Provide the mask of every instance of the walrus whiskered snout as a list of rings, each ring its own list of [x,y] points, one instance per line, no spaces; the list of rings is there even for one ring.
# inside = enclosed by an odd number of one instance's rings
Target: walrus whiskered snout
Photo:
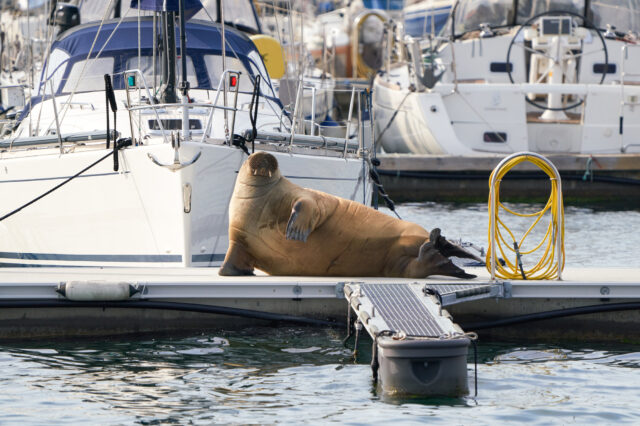
[[[251,175],[255,176],[272,177],[278,169],[278,163],[276,159],[273,155],[263,152],[258,152],[251,155],[248,159],[248,165],[251,171]]]

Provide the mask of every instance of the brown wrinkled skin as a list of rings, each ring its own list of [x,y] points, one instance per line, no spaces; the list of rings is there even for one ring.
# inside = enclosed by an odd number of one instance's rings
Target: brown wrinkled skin
[[[250,274],[254,267],[272,275],[415,277],[423,277],[436,273],[436,263],[449,262],[446,257],[430,258],[428,262],[418,260],[420,247],[429,240],[429,232],[418,225],[394,218],[358,203],[295,185],[281,175],[276,164],[259,163],[254,156],[265,153],[256,153],[244,163],[239,173],[230,205],[230,246],[220,271],[220,275],[237,275]],[[306,242],[286,239],[286,230],[294,205],[302,200],[302,208],[295,224],[311,226],[311,231]]]

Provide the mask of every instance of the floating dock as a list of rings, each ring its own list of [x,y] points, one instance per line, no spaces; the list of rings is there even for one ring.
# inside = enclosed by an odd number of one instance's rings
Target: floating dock
[[[375,371],[385,393],[459,396],[469,392],[466,363],[471,332],[477,332],[482,337],[533,339],[558,337],[585,340],[640,342],[640,268],[621,269],[565,268],[562,281],[490,280],[485,268],[465,268],[479,277],[469,281],[434,276],[424,279],[251,276],[247,277],[220,277],[217,268],[56,268],[0,268],[0,339],[11,339],[94,336],[133,333],[182,332],[200,332],[224,329],[229,330],[260,324],[291,323],[319,326],[344,325],[350,310],[374,341]]]
[[[380,154],[378,170],[385,190],[396,201],[431,201],[486,202],[489,194],[488,181],[492,171],[503,158],[505,154],[467,156],[396,154]],[[621,203],[628,207],[640,206],[640,154],[607,154],[597,155],[575,154],[544,154],[556,166],[562,176],[563,196],[566,203],[612,204]],[[503,183],[501,193],[504,198],[513,201],[545,201],[548,197],[549,191],[548,176],[531,164],[523,163],[514,168]]]
[[[526,325],[527,333],[521,334],[520,338],[561,338],[640,341],[640,311],[631,307],[606,312],[609,305],[640,301],[640,268],[565,268],[562,281],[491,281],[487,269],[464,267],[469,272],[479,276],[474,281],[432,276],[425,279],[313,277],[282,277],[262,275],[246,277],[220,277],[217,268],[31,268],[0,268],[0,338],[16,338],[90,335],[151,332],[205,330],[244,326],[255,323],[257,319],[185,309],[145,307],[144,303],[171,303],[222,307],[274,314],[294,316],[326,321],[346,322],[347,310],[343,291],[346,284],[415,284],[437,288],[443,304],[465,331],[475,331],[469,324],[482,325],[482,336],[505,336],[511,328],[489,328],[488,323],[524,315],[590,306],[599,306],[601,311],[584,316],[558,316],[551,320],[539,319]],[[120,300],[73,301],[59,292],[59,286],[68,283],[124,283],[137,289],[132,295]],[[473,285],[477,294],[470,294],[465,285]]]

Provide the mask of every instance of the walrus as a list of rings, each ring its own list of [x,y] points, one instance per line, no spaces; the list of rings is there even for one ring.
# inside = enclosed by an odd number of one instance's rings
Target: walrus
[[[444,239],[437,228],[429,232],[417,224],[397,219],[362,204],[296,185],[281,175],[276,158],[269,153],[259,152],[250,155],[239,171],[230,204],[229,247],[219,273],[224,276],[253,275],[254,267],[271,275],[306,276],[364,276],[419,278],[435,275],[442,275],[468,279],[475,278],[451,262],[450,256],[480,260],[472,254]]]

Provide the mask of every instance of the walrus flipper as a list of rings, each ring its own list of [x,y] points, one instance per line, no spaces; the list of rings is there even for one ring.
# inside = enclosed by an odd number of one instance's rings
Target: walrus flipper
[[[476,275],[468,274],[462,269],[457,266],[449,259],[443,255],[443,254],[437,246],[438,237],[425,243],[420,247],[418,259],[420,274],[425,276],[436,275],[451,276],[464,279],[469,279],[476,278]],[[437,236],[439,236],[440,229],[436,229],[433,231],[437,231]],[[431,236],[435,236],[434,232],[432,231]]]
[[[232,241],[231,242],[223,263],[217,273],[221,276],[253,276],[254,275],[253,259],[242,246]]]
[[[289,219],[287,224],[286,233],[286,238],[289,240],[294,240],[306,242],[308,237],[315,227],[318,216],[317,207],[314,201],[307,199],[302,199],[295,202]]]
[[[485,262],[483,260],[466,250],[459,246],[448,241],[445,237],[441,236],[441,232],[439,228],[434,228],[430,234],[430,241],[434,243],[435,248],[439,250],[445,257],[451,257],[466,258],[475,260],[479,262]]]

